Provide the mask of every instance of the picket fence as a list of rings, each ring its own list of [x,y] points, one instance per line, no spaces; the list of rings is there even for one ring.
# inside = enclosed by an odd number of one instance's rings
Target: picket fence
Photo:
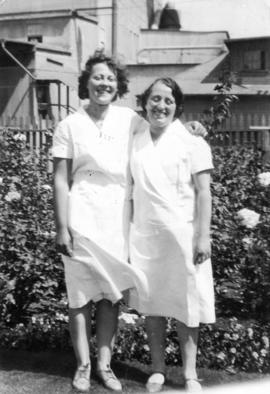
[[[247,114],[241,113],[239,114],[234,114],[228,119],[224,123],[216,133],[216,137],[211,142],[212,145],[226,146],[245,145],[252,145],[256,147],[261,148],[264,144],[265,139],[269,137],[270,123],[270,114]],[[45,144],[50,143],[50,138],[46,132],[49,130],[53,132],[56,125],[61,119],[39,118],[22,117],[18,118],[12,118],[8,116],[4,117],[0,117],[0,128],[8,128],[17,132],[19,131],[25,135],[28,143],[32,149],[39,149]],[[197,113],[186,113],[182,115],[182,121],[184,122],[192,120],[200,120],[200,115]]]

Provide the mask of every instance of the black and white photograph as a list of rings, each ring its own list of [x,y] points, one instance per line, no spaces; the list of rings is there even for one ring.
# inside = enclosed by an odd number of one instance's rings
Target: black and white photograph
[[[138,394],[150,393],[265,394],[270,391],[270,0],[0,0],[0,394],[105,394],[109,393]]]

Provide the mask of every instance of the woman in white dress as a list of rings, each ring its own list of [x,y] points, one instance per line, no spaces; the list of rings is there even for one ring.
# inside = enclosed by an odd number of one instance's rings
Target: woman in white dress
[[[152,373],[147,382],[147,391],[156,392],[161,390],[165,379],[164,347],[166,323],[165,317],[175,317],[180,344],[186,390],[190,392],[202,390],[197,377],[196,366],[197,343],[200,323],[213,323],[215,319],[213,281],[210,257],[210,228],[211,210],[210,173],[213,168],[210,149],[208,145],[202,137],[195,137],[188,132],[178,118],[182,110],[183,94],[175,81],[169,78],[158,78],[141,96],[141,103],[150,125],[144,125],[134,136],[131,157],[131,171],[134,182],[133,194],[134,212],[133,224],[130,239],[130,256],[132,265],[145,273],[149,287],[149,297],[137,304],[137,300],[131,300],[131,305],[141,313],[146,315],[146,326],[152,358]]]
[[[73,386],[80,391],[88,391],[90,386],[90,361],[89,344],[91,321],[91,302],[96,302],[97,368],[97,373],[101,381],[107,388],[117,391],[121,391],[121,384],[112,371],[110,366],[115,336],[117,328],[119,301],[124,290],[130,289],[135,293],[146,294],[147,287],[142,273],[127,263],[127,248],[129,217],[128,161],[133,130],[142,119],[131,109],[112,105],[112,101],[127,92],[127,82],[125,70],[103,54],[97,54],[87,60],[86,67],[79,79],[79,95],[81,99],[90,98],[89,103],[60,122],[55,132],[53,143],[54,169],[55,209],[58,251],[62,254],[65,271],[65,275],[69,304],[70,333],[78,365],[73,381]]]

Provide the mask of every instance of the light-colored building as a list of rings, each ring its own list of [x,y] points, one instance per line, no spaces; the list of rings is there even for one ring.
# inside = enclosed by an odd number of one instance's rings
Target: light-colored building
[[[267,122],[270,111],[269,97],[270,85],[269,81],[270,63],[269,36],[235,39],[230,39],[230,34],[225,30],[205,29],[201,20],[202,29],[188,29],[198,12],[206,18],[208,9],[209,26],[214,28],[215,13],[227,21],[229,9],[227,3],[222,9],[220,0],[196,0],[191,4],[190,0],[183,2],[176,1],[181,26],[177,28],[151,28],[156,4],[155,0],[45,0],[26,0],[19,2],[7,0],[0,4],[0,115],[11,118],[47,116],[58,119],[77,108],[80,103],[77,94],[78,76],[88,57],[101,44],[108,54],[114,53],[129,67],[130,77],[130,93],[118,104],[130,106],[136,110],[136,95],[141,93],[155,78],[162,76],[171,76],[177,80],[185,93],[185,113],[187,118],[199,119],[204,110],[208,109],[216,93],[214,89],[224,71],[230,69],[236,76],[231,92],[242,98],[234,106],[233,111],[238,121],[228,126],[232,128],[247,127],[250,123],[250,113],[258,112],[261,117],[255,123]],[[262,0],[263,9],[267,12],[269,0]],[[244,1],[240,1],[235,9],[238,13],[246,10],[238,5]],[[251,64],[248,71],[243,58]],[[211,8],[212,1],[217,1],[219,5]],[[198,6],[195,13],[194,2]]]
[[[137,49],[140,36],[140,28],[146,27],[147,21],[146,2],[138,0],[120,0],[116,2],[109,0],[44,0],[25,0],[21,2],[6,0],[0,4],[0,116],[4,114],[7,119],[26,117],[32,118],[36,116],[61,118],[74,109],[78,107],[77,84],[80,72],[86,61],[99,45],[104,45],[107,53],[118,52],[118,56],[127,63],[136,61]]]

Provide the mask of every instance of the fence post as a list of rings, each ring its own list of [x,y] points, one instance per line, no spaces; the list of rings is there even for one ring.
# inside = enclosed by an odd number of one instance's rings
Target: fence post
[[[252,130],[260,130],[262,134],[261,137],[261,147],[263,154],[263,155],[262,159],[264,164],[269,163],[270,163],[270,125],[266,125],[264,126],[250,126],[249,129]]]
[[[263,164],[270,163],[270,126],[269,129],[264,130],[263,129],[262,151],[263,149]]]

